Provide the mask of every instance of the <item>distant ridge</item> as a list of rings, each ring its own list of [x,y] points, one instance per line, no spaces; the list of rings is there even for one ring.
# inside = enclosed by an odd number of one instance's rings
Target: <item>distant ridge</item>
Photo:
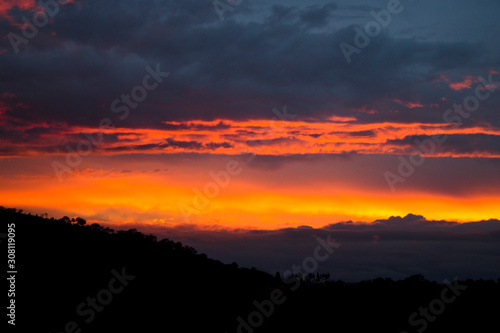
[[[308,282],[305,277],[302,281],[284,280],[254,269],[239,268],[236,263],[227,265],[197,253],[195,249],[168,239],[157,240],[155,236],[142,234],[136,230],[115,231],[97,224],[87,225],[85,220],[78,218],[56,219],[25,214],[15,209],[0,207],[1,233],[6,233],[8,224],[15,224],[18,277],[16,284],[16,330],[44,332],[190,332],[310,332],[327,329],[333,332],[383,331],[388,332],[415,331],[424,324],[411,326],[408,317],[440,296],[445,285],[428,282],[420,275],[397,281],[382,279],[347,284],[340,281]],[[500,297],[500,281],[469,281],[457,281],[466,288],[435,321],[427,323],[426,332],[482,331],[490,327],[497,327],[498,302],[489,302]],[[281,294],[282,304],[275,303],[271,312],[269,300],[273,292]],[[261,317],[263,322],[254,327],[255,321]]]

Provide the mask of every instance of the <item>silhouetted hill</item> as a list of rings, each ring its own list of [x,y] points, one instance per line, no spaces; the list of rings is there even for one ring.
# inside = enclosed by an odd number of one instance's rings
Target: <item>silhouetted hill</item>
[[[239,268],[236,264],[227,265],[197,253],[193,248],[165,239],[158,241],[154,235],[145,235],[135,230],[115,231],[96,225],[86,225],[84,220],[65,218],[58,220],[23,214],[13,209],[0,208],[1,232],[7,233],[7,224],[15,223],[16,265],[16,331],[57,332],[309,332],[319,331],[344,332],[372,331],[379,332],[416,332],[426,326],[425,332],[451,332],[490,331],[487,327],[498,328],[500,285],[498,281],[470,281],[454,282],[455,288],[427,281],[421,276],[414,276],[401,281],[382,279],[351,284],[335,281],[315,283],[290,278],[285,281],[254,269]],[[430,308],[427,319],[419,308]],[[2,238],[2,250],[6,253],[5,238]],[[417,312],[412,325],[408,317]]]

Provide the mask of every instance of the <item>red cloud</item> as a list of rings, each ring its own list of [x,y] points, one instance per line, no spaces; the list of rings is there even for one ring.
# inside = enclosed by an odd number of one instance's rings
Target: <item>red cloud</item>
[[[463,76],[464,81],[459,81],[453,82],[449,76],[443,74],[438,77],[435,81],[443,81],[447,82],[450,88],[456,91],[458,91],[471,88],[472,84],[478,82],[478,80],[475,76],[467,75]]]
[[[406,107],[411,109],[416,108],[422,108],[423,106],[423,105],[417,102],[418,103],[407,101],[402,101],[397,99],[393,100],[393,101]]]
[[[9,15],[9,12],[15,7],[22,11],[28,11],[33,12],[40,11],[45,12],[44,8],[38,4],[38,0],[12,0],[8,1],[0,1],[0,19],[3,19],[7,21],[13,26],[21,28],[24,26],[24,23],[17,22],[13,17]],[[74,3],[76,0],[66,0],[64,1],[59,1],[56,3],[63,5],[69,3]],[[29,16],[28,19],[31,19],[31,16]],[[0,55],[2,53],[0,50]]]

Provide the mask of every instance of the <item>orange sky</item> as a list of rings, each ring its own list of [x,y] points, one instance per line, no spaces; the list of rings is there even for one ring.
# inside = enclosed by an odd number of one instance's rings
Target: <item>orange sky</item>
[[[340,221],[351,220],[368,222],[393,216],[403,216],[409,213],[420,214],[429,219],[471,221],[498,217],[500,212],[500,192],[484,183],[481,191],[465,193],[467,184],[462,188],[439,192],[418,188],[419,178],[418,174],[396,192],[392,193],[384,182],[382,171],[385,165],[397,164],[397,160],[378,161],[381,169],[373,168],[366,170],[371,162],[367,156],[333,160],[329,158],[307,162],[290,160],[282,165],[273,166],[259,157],[249,163],[245,161],[247,157],[212,156],[184,158],[180,155],[169,161],[149,160],[145,157],[126,155],[115,161],[107,160],[105,168],[80,168],[59,182],[48,166],[51,159],[35,157],[2,162],[9,176],[3,175],[0,201],[3,206],[23,208],[34,213],[48,213],[57,217],[79,215],[92,221],[127,223],[147,223],[169,225],[192,223],[199,225],[235,228],[261,228],[272,229],[305,225],[319,227]],[[103,166],[102,161],[88,156],[89,166]],[[231,168],[233,175],[228,174],[227,164],[230,160],[237,164]],[[28,174],[24,168],[38,168],[39,173]],[[218,174],[218,183],[213,179],[212,174]],[[374,178],[378,181],[370,183],[368,178]],[[435,167],[430,162],[427,171]],[[111,164],[119,168],[110,168]]]
[[[453,124],[441,123],[358,123],[354,117],[334,116],[322,122],[261,120],[240,121],[221,119],[211,121],[165,122],[166,129],[68,127],[63,124],[28,124],[24,130],[35,128],[51,129],[29,145],[21,141],[11,155],[3,158],[0,167],[5,170],[1,177],[0,202],[3,206],[20,208],[37,213],[47,212],[57,217],[78,215],[99,223],[143,223],[167,225],[190,223],[208,227],[273,229],[306,225],[316,227],[347,220],[366,222],[414,213],[436,220],[472,221],[500,217],[500,187],[490,178],[497,173],[487,160],[498,155],[487,151],[454,152],[437,150],[432,153],[424,153],[427,162],[392,193],[383,175],[388,171],[397,173],[400,156],[406,156],[415,150],[413,145],[391,144],[409,136],[441,134],[469,134],[498,135],[498,130],[486,124],[463,128],[454,128]],[[75,153],[65,154],[51,148],[58,145],[75,152],[80,143],[87,141],[90,136],[96,141],[90,150],[75,158]],[[227,164],[236,163],[233,169],[239,171],[229,176]],[[224,173],[218,184],[213,178],[214,174]],[[421,106],[414,103],[398,101],[417,108]]]

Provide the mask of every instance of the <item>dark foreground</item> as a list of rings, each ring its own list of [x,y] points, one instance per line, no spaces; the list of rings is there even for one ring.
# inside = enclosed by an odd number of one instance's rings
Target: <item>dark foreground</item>
[[[84,220],[50,219],[23,214],[13,209],[0,208],[2,253],[7,254],[7,234],[15,232],[14,263],[17,274],[7,274],[3,295],[5,313],[1,316],[9,332],[199,332],[404,332],[499,332],[500,281],[452,281],[447,285],[427,281],[421,276],[413,276],[401,281],[382,279],[347,284],[340,281],[329,281],[294,277],[282,278],[252,269],[239,268],[236,264],[227,265],[197,253],[194,249],[166,239],[159,241],[153,235],[145,235],[134,230],[115,232],[97,225],[86,225]],[[10,269],[4,263],[3,273]]]

